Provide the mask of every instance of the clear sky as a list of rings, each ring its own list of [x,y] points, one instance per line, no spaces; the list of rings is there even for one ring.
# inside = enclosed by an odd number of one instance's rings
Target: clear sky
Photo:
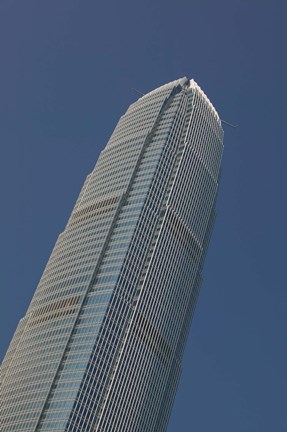
[[[185,75],[196,80],[214,104],[223,119],[241,126],[235,130],[225,127],[225,149],[216,223],[205,268],[205,277],[186,352],[182,378],[168,432],[188,431],[203,432],[287,432],[286,394],[287,362],[286,330],[287,326],[286,259],[287,230],[286,177],[286,93],[287,61],[286,2],[274,0],[111,0],[0,0],[0,61],[1,225],[1,359],[6,350],[18,322],[25,313],[58,234],[63,230],[85,177],[92,169],[120,116],[138,96],[132,88],[147,92],[167,82]]]

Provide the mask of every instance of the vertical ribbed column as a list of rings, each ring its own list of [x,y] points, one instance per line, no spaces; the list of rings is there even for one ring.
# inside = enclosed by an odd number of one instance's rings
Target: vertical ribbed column
[[[174,160],[178,160],[178,165],[174,164],[174,175],[170,171],[171,187],[166,189],[167,197],[155,230],[146,271],[143,274],[143,282],[134,304],[134,309],[113,380],[110,388],[97,431],[158,431],[157,427],[165,428],[180,374],[181,350],[178,346],[183,345],[195,306],[200,285],[200,271],[206,246],[205,238],[208,234],[209,221],[213,218],[213,208],[216,196],[218,168],[210,153],[222,150],[222,143],[218,137],[220,133],[220,123],[213,113],[209,119],[210,109],[209,102],[197,87],[185,91],[189,101],[189,114],[186,119],[185,135],[178,134],[178,142],[175,147]],[[181,130],[175,120],[171,128]]]

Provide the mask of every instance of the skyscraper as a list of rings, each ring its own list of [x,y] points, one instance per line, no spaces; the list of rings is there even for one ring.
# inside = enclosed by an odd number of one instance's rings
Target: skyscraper
[[[2,432],[44,431],[160,432],[166,429],[181,370],[182,354],[199,292],[203,263],[214,219],[218,181],[223,145],[223,133],[218,115],[207,97],[193,80],[182,78],[148,93],[132,104],[121,118],[94,169],[87,177],[64,232],[60,234],[27,312],[19,323],[2,365]]]

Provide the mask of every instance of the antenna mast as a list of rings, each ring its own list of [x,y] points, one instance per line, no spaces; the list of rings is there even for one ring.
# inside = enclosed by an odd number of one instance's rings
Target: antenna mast
[[[146,95],[144,93],[135,88],[132,88],[132,90],[136,91],[138,93],[143,96]]]
[[[234,125],[224,120],[220,119],[222,123],[223,123],[233,128],[236,128],[240,125]]]

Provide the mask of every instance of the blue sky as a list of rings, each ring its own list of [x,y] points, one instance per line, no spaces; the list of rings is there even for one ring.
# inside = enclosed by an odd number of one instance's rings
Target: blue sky
[[[235,130],[225,127],[225,148],[216,224],[205,267],[205,277],[185,356],[183,373],[168,432],[188,431],[253,432],[287,431],[286,382],[287,349],[286,344],[287,313],[286,274],[287,213],[286,194],[286,78],[287,74],[286,33],[287,6],[283,0],[173,0],[118,1],[66,0],[0,0],[0,66],[1,220],[1,359],[4,354],[18,322],[25,313],[58,234],[63,230],[85,177],[92,169],[120,116],[137,97],[132,88],[147,92],[162,84],[185,75],[195,79],[212,101],[223,119],[241,126]]]

